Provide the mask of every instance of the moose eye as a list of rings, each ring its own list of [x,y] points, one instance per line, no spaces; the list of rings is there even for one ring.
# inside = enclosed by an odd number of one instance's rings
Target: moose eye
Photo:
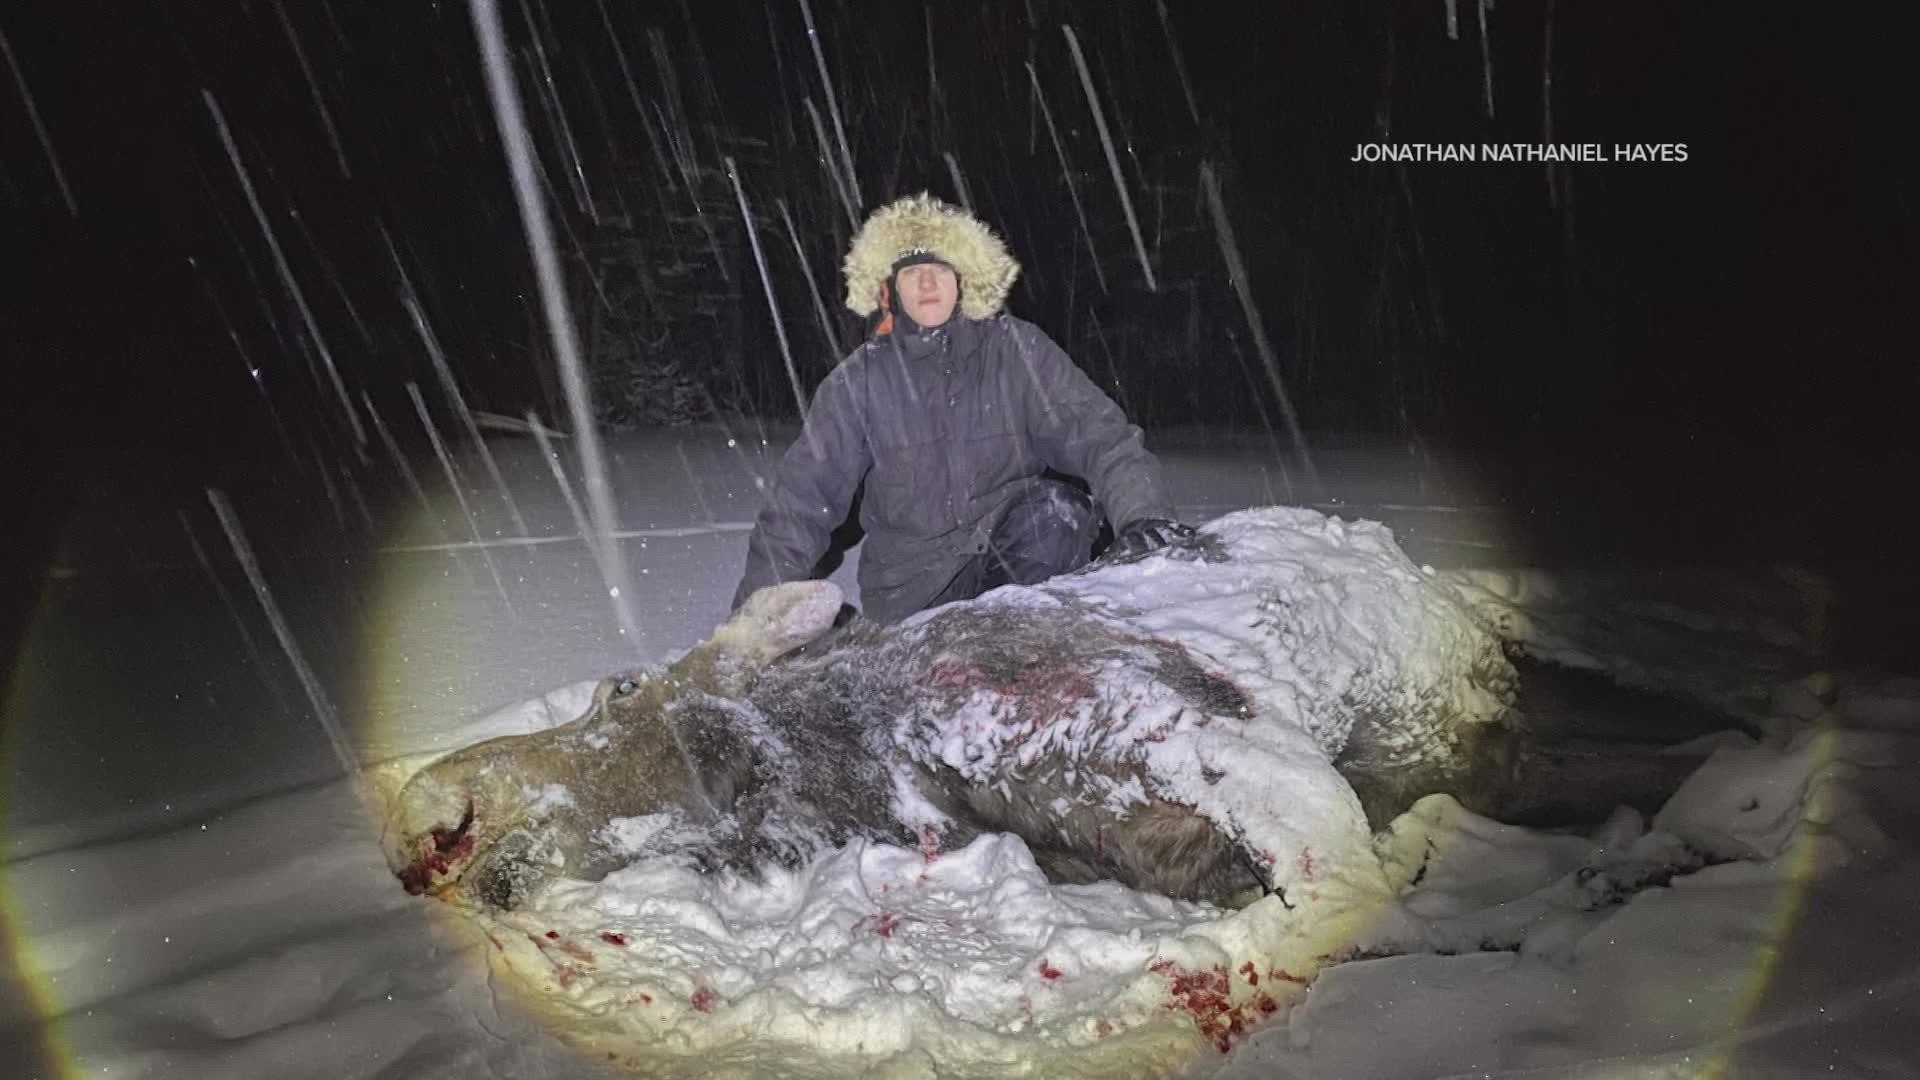
[[[621,680],[616,686],[614,690],[614,696],[625,696],[632,693],[637,689],[637,682],[629,677]]]

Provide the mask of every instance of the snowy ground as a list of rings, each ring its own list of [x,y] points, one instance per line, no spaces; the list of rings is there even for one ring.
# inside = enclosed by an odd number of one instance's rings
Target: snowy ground
[[[1264,503],[1320,500],[1328,512],[1387,521],[1415,562],[1455,571],[1464,597],[1534,654],[1712,701],[1748,723],[1651,823],[1627,815],[1578,834],[1512,830],[1430,800],[1379,841],[1389,876],[1406,887],[1396,906],[1348,936],[1355,959],[1324,968],[1304,990],[1283,972],[1211,972],[1187,945],[1222,925],[1216,915],[1118,891],[1048,888],[1017,841],[985,841],[928,865],[918,852],[849,848],[795,879],[734,891],[670,876],[615,884],[660,898],[630,920],[666,948],[736,947],[704,986],[673,986],[676,1009],[626,1024],[661,1042],[657,1065],[761,1076],[771,1065],[746,1042],[696,1059],[681,1021],[809,1029],[838,1053],[811,1063],[783,1049],[776,1064],[794,1075],[842,1075],[857,1060],[893,1075],[1180,1071],[1230,1077],[1910,1075],[1920,942],[1903,929],[1920,874],[1920,682],[1861,672],[1813,673],[1801,650],[1808,588],[1633,573],[1523,573],[1498,510],[1442,462],[1358,449],[1320,455],[1325,491],[1309,498],[1266,460],[1264,441],[1162,440],[1188,520]],[[373,823],[338,770],[252,600],[224,569],[258,659],[181,541],[157,567],[108,569],[79,556],[47,588],[8,709],[5,910],[29,993],[0,1016],[0,1052],[43,1038],[80,1074],[94,1076],[582,1076],[609,1069],[550,1035],[557,1013],[490,965],[479,928],[400,891],[384,867]],[[486,549],[446,547],[468,529],[456,507],[396,524],[371,570],[268,562],[268,579],[366,760],[384,763],[573,717],[585,680],[692,645],[722,619],[770,453],[753,436],[704,431],[616,440],[623,540],[645,641],[622,642],[600,581],[543,464],[521,443],[496,444],[532,538],[519,538],[489,485],[468,492]],[[754,949],[802,940],[836,958],[838,1007],[801,1015],[763,994],[752,1016],[728,1011],[752,981]],[[1086,993],[1136,996],[1159,1021],[1069,1039],[1005,1021],[1007,1003]],[[1224,1016],[1271,992],[1269,1018],[1215,1050]],[[547,927],[586,951],[631,950],[591,924]],[[197,533],[218,566],[232,561],[203,511]],[[165,520],[122,524],[133,535],[179,528]]]

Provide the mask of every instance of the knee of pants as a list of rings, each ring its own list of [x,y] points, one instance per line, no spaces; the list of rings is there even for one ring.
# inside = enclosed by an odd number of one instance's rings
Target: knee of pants
[[[1062,485],[1063,491],[1058,497],[1061,501],[1058,513],[1064,525],[1070,528],[1082,550],[1089,549],[1098,531],[1101,521],[1100,515],[1089,496],[1078,489]]]
[[[1029,557],[1037,556],[1061,570],[1074,568],[1088,557],[1099,519],[1091,499],[1078,489],[1059,482],[1048,482],[1010,508],[995,534],[995,546],[1003,551],[1020,553]]]

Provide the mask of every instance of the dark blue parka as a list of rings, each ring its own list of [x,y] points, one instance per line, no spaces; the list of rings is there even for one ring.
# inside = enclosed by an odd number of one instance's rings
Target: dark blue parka
[[[1037,482],[1046,468],[1084,479],[1115,528],[1144,517],[1173,518],[1159,462],[1144,448],[1141,430],[1036,326],[1005,313],[980,321],[959,314],[931,332],[882,334],[859,347],[827,376],[811,401],[802,433],[786,454],[749,540],[746,570],[734,601],[737,606],[759,587],[808,577],[864,481],[860,520],[865,533],[858,572],[863,612],[870,617],[891,622],[919,610],[942,591],[969,558],[985,552],[987,538],[1013,498]]]

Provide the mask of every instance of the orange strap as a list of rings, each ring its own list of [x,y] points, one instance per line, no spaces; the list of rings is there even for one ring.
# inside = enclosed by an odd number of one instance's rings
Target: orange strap
[[[889,283],[883,282],[880,288],[880,305],[883,312],[883,318],[874,330],[875,336],[884,336],[890,334],[893,329],[893,316],[891,308],[890,287]]]

